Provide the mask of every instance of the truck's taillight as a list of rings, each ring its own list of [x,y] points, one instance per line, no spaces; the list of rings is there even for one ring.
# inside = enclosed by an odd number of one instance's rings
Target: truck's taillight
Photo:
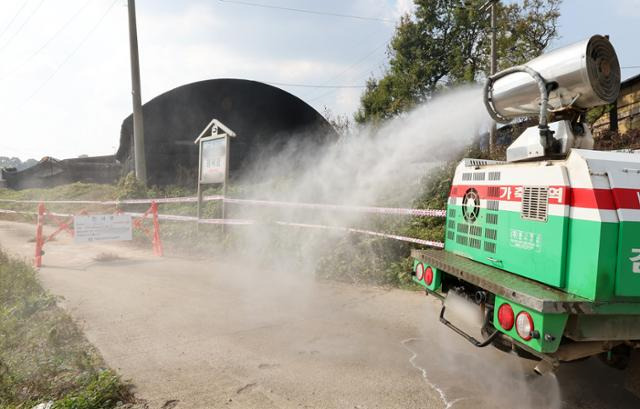
[[[434,275],[432,268],[429,266],[428,266],[425,271],[424,274],[424,280],[427,285],[431,285],[433,281]]]
[[[522,310],[518,315],[516,319],[516,331],[521,338],[526,341],[530,340],[532,337],[532,333],[534,330],[533,320],[530,314]]]
[[[422,263],[418,263],[416,267],[415,274],[416,278],[418,281],[422,280],[424,273],[424,266]]]
[[[514,324],[514,314],[513,310],[509,304],[504,303],[499,307],[498,312],[498,321],[500,325],[503,329],[508,331],[512,329]]]

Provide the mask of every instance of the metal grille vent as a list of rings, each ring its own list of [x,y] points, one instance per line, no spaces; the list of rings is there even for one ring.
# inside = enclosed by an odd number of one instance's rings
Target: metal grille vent
[[[468,245],[468,238],[465,236],[458,235],[456,238],[456,241],[458,244],[465,245],[465,246]]]
[[[448,216],[452,218],[455,218],[456,214],[456,213],[455,209],[450,209],[448,213]]]
[[[496,240],[497,238],[497,231],[498,230],[486,228],[488,229],[485,229],[485,237],[488,239],[492,240]]]
[[[455,230],[456,224],[454,220],[449,220],[448,223],[448,228],[454,230]]]
[[[447,236],[447,237],[449,240],[453,240],[455,238],[455,234],[454,231],[448,231]]]
[[[529,187],[525,186],[523,191],[522,208],[522,218],[528,220],[547,221],[548,207],[548,187]]]
[[[491,242],[485,242],[484,245],[484,250],[491,253],[495,253],[496,249],[496,244]]]
[[[488,224],[498,225],[498,214],[488,213],[486,217],[486,220]]]
[[[479,249],[481,248],[481,240],[474,238],[469,238],[469,246],[474,248]]]
[[[483,181],[485,180],[486,174],[483,172],[478,172],[473,174],[473,180],[476,181]]]
[[[482,228],[478,226],[470,226],[470,234],[476,236],[481,236],[482,234]]]
[[[495,172],[489,172],[488,180],[492,181],[496,181],[500,180],[501,176],[501,172],[497,171],[493,171]]]
[[[459,223],[457,227],[458,234],[459,233],[468,234],[469,232],[469,225],[463,223]]]
[[[473,173],[463,173],[462,176],[462,180],[464,181],[468,181],[472,180]]]
[[[488,188],[488,197],[499,198],[500,196],[500,187],[496,186],[492,186]]]
[[[499,209],[499,201],[493,200],[488,200],[487,203],[487,210],[494,211],[498,211]]]
[[[454,197],[450,197],[449,200],[449,204],[451,205],[455,205],[456,203],[456,198]]]

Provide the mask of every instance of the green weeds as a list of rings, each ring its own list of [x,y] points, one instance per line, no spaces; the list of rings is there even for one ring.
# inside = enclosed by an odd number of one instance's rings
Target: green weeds
[[[72,319],[56,305],[56,299],[41,287],[34,269],[22,261],[11,257],[0,250],[0,408],[30,408],[41,402],[55,401],[54,408],[95,409],[114,408],[118,402],[132,401],[132,395],[116,374],[105,366],[97,351],[90,345]]]

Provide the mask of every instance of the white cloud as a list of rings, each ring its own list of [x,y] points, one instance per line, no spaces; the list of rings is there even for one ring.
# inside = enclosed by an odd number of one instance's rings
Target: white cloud
[[[415,11],[415,4],[413,0],[396,0],[394,10],[394,17],[397,19],[406,14],[412,15]]]
[[[384,58],[384,44],[393,31],[393,25],[354,20],[310,16],[230,6],[224,3],[195,0],[179,3],[142,0],[137,1],[143,102],[177,86],[204,79],[230,77],[280,82],[316,84],[320,83],[341,84],[363,83]],[[64,2],[46,1],[10,46],[0,50],[0,119],[3,131],[0,141],[0,155],[17,155],[24,159],[49,155],[60,158],[113,153],[118,146],[121,122],[131,111],[127,13],[124,2],[120,0],[86,42],[59,70],[49,81],[44,83],[93,28],[113,0],[92,1],[72,24],[35,57],[22,67],[22,62],[43,44],[84,4],[86,0],[68,0]],[[318,108],[326,104],[336,113],[352,113],[357,107],[361,89],[342,89],[327,93],[322,89],[282,87],[306,100],[322,96],[311,103]],[[351,6],[337,0],[324,4],[325,9],[363,15],[392,15],[397,2],[389,0],[356,0]],[[0,27],[4,27],[22,0],[13,0],[2,6],[9,11],[0,16]],[[15,71],[18,66],[18,73],[3,80],[4,75]],[[308,8],[317,8],[314,1]]]
[[[612,3],[615,5],[616,12],[619,16],[626,17],[636,17],[640,16],[640,0],[617,0]]]

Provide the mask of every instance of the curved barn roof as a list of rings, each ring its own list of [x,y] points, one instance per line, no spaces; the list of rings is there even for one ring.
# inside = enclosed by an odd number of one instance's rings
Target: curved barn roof
[[[239,79],[212,79],[183,85],[158,96],[143,105],[145,145],[148,180],[150,184],[165,184],[178,183],[177,174],[184,170],[195,170],[197,166],[197,146],[192,143],[198,135],[214,117],[233,130],[238,135],[231,142],[230,165],[232,174],[243,166],[243,162],[250,159],[254,153],[268,146],[273,149],[293,138],[307,138],[320,143],[329,138],[338,137],[332,127],[316,110],[297,97],[276,87],[254,81]],[[132,146],[132,114],[123,121],[119,148],[116,154],[117,159],[124,164],[125,171],[133,169],[131,158]]]

